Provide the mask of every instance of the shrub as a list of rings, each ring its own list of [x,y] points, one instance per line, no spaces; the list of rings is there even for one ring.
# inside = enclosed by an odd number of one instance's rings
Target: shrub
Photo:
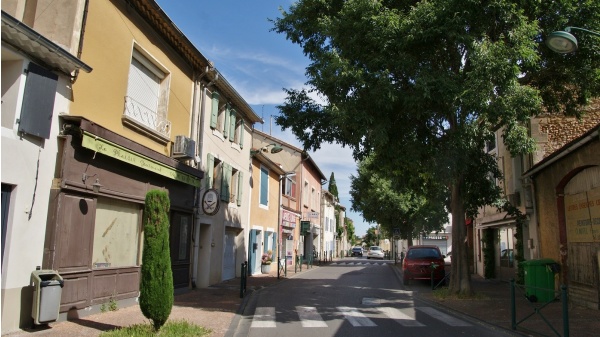
[[[159,330],[166,322],[172,309],[174,298],[173,280],[170,257],[169,234],[169,215],[170,203],[166,192],[157,190],[147,192],[143,217],[144,235],[144,242],[141,273],[140,298],[140,308],[145,317],[152,321],[155,330]]]

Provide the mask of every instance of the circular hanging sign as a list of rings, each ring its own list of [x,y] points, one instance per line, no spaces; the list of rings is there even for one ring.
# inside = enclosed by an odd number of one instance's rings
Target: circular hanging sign
[[[202,200],[202,208],[203,212],[207,215],[213,215],[217,213],[219,209],[220,203],[218,191],[214,189],[208,189],[204,194]]]

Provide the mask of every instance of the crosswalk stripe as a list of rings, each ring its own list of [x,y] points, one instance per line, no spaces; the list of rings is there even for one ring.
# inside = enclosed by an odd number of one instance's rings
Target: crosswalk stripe
[[[433,317],[451,326],[471,326],[471,324],[457,318],[444,313],[434,308],[430,307],[415,307],[415,309],[425,313],[432,317]]]
[[[296,308],[303,327],[327,327],[327,324],[325,323],[315,307],[298,306]]]
[[[355,308],[345,307],[336,307],[354,327],[359,327],[364,326],[369,327],[376,326],[376,324]]]
[[[421,327],[426,326],[419,322],[413,317],[410,316],[395,308],[389,307],[380,307],[379,310],[384,314],[395,321],[404,326],[411,327]]]
[[[252,321],[251,328],[276,328],[275,317],[275,307],[257,307]]]

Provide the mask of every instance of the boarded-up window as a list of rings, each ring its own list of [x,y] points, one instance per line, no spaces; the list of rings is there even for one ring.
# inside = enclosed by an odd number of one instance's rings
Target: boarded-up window
[[[94,236],[92,263],[93,268],[119,267],[128,266],[136,266],[140,264],[141,249],[140,210],[140,206],[133,203],[118,200],[103,198],[99,198],[97,203]]]
[[[19,131],[45,139],[49,139],[53,115],[58,76],[36,64],[30,63],[28,67],[27,78],[24,91],[22,108],[19,123]]]

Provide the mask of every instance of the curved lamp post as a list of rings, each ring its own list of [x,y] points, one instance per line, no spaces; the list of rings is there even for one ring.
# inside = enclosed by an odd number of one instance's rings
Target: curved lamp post
[[[575,27],[566,27],[564,31],[559,31],[553,32],[549,34],[546,40],[546,45],[553,51],[559,53],[570,53],[576,51],[578,48],[577,40],[574,35],[570,34],[571,30],[576,30],[584,32],[595,36],[600,37],[600,33],[593,31],[581,28]]]

